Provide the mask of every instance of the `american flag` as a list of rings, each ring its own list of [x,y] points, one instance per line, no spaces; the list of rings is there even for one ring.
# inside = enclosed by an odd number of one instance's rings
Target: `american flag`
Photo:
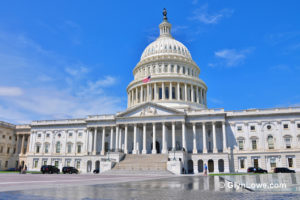
[[[149,76],[141,81],[144,83],[150,82],[151,78],[151,76]]]

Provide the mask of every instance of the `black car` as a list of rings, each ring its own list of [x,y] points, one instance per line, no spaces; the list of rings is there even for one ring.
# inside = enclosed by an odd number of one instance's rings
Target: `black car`
[[[95,169],[93,172],[95,174],[97,174],[101,171],[99,169]]]
[[[64,174],[69,173],[70,174],[74,174],[72,173],[78,174],[79,171],[75,168],[73,167],[63,167],[62,171],[63,173]]]
[[[281,167],[276,167],[278,168],[274,168],[274,173],[295,173],[295,170],[291,170],[287,168]]]
[[[261,168],[257,167],[258,168],[253,167],[249,167],[247,171],[249,173],[268,173],[267,170],[265,170]]]
[[[57,167],[50,165],[44,165],[41,167],[41,171],[43,174],[47,173],[51,174],[55,173],[59,174],[60,172],[60,171]]]

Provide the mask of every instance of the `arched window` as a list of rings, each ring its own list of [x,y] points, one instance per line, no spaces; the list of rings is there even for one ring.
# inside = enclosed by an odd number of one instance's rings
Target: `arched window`
[[[274,140],[273,136],[269,135],[267,139],[268,144],[268,148],[270,149],[274,149]]]
[[[60,148],[61,146],[59,140],[56,144],[56,153],[60,153]]]

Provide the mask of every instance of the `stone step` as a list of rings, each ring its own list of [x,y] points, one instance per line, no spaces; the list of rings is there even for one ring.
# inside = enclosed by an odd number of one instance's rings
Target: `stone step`
[[[137,155],[133,154],[127,154],[122,161],[116,164],[112,171],[139,171],[144,172],[149,171],[153,171],[157,172],[160,171],[162,172],[167,171],[167,166],[166,164],[168,159],[168,155],[160,154],[141,154]]]

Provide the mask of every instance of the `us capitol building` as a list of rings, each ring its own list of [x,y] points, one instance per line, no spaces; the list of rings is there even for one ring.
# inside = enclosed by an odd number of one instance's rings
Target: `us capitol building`
[[[154,172],[169,171],[175,174],[188,173],[203,173],[205,163],[210,173],[246,172],[248,167],[256,166],[267,170],[271,172],[274,167],[287,167],[300,172],[300,108],[253,109],[234,111],[224,111],[224,109],[213,109],[207,108],[207,86],[204,81],[199,78],[200,69],[193,60],[189,51],[182,43],[174,39],[171,34],[171,25],[167,19],[166,11],[163,11],[164,17],[162,22],[159,26],[160,32],[159,37],[145,48],[140,60],[133,70],[134,80],[127,86],[128,104],[127,109],[113,115],[94,115],[79,119],[35,121],[28,125],[16,125],[0,122],[0,170],[25,164],[30,171],[39,171],[42,165],[54,165],[62,169],[63,166],[73,166],[79,169],[81,173],[92,173],[94,169],[100,169],[100,172],[109,172],[143,170]]]

